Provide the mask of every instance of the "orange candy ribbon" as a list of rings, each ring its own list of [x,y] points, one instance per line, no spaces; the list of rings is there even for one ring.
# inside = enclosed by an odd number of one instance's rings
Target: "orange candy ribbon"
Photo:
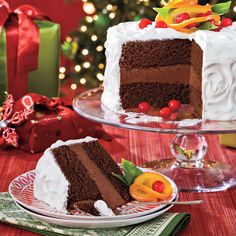
[[[203,23],[211,20],[215,20],[214,21],[216,25],[220,25],[220,16],[216,14],[212,14],[208,16],[198,17],[198,14],[203,14],[209,11],[211,11],[211,5],[207,5],[203,6],[198,4],[198,0],[170,0],[167,5],[166,5],[162,8],[169,9],[173,9],[167,17],[165,18],[158,14],[156,18],[156,21],[164,21],[169,27],[181,32],[188,33],[192,33],[196,31],[198,29],[195,27],[193,27],[189,29],[186,27],[194,23]],[[183,13],[187,13],[190,15],[190,19],[184,21],[180,23],[176,23],[175,21],[177,16]]]
[[[132,197],[138,201],[147,202],[156,202],[160,200],[165,200],[169,198],[172,194],[172,187],[169,181],[163,176],[157,173],[153,172],[145,172],[136,178],[134,182],[131,186],[130,189],[130,193]],[[165,187],[163,192],[162,193],[155,191],[152,188],[152,184],[156,181],[161,181],[164,185]]]

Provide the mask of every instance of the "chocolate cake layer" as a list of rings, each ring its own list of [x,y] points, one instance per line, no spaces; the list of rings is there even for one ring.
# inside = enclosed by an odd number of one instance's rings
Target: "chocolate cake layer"
[[[123,108],[125,109],[138,107],[138,103],[145,101],[151,104],[152,106],[157,108],[166,107],[169,101],[173,99],[178,99],[182,104],[186,104],[190,102],[189,97],[190,89],[189,85],[185,85],[180,83],[173,84],[165,83],[160,83],[134,83],[121,85],[120,90],[121,100]]]
[[[96,202],[91,200],[87,200],[85,201],[75,202],[77,203],[73,204],[73,206],[75,210],[80,210],[95,216],[99,216],[99,213],[94,206],[95,203]]]
[[[110,208],[114,208],[121,205],[125,204],[129,199],[128,187],[111,174],[113,172],[117,173],[117,169],[119,172],[119,167],[114,162],[111,158],[103,149],[97,141],[93,141],[91,142],[87,142],[75,144],[69,146],[70,150],[73,151],[84,167],[86,168],[87,172],[91,179],[93,179],[101,194],[101,198],[100,199],[105,201]],[[92,192],[95,190],[92,188],[87,190],[87,192]]]
[[[166,66],[180,64],[191,64],[191,41],[183,39],[174,39],[172,40],[161,40],[139,41],[133,41],[125,43],[122,47],[122,54],[120,60],[120,68],[124,70],[131,70],[137,68],[156,68],[160,66]]]
[[[189,65],[175,65],[171,66],[166,66],[155,68],[141,68],[133,69],[129,71],[127,71],[122,68],[120,72],[121,76],[121,83],[122,85],[126,84],[142,82],[142,83],[146,82],[153,83],[157,82],[160,83],[168,83],[170,84],[179,83],[181,77],[181,83],[187,85],[189,84],[189,80],[191,71],[191,66]]]
[[[120,169],[113,159],[110,156],[106,150],[100,145],[98,141],[94,141],[92,142],[82,143],[83,148],[86,152],[89,158],[98,166],[99,166],[101,171],[112,184],[118,193],[121,195],[125,202],[123,204],[131,200],[131,198],[129,192],[129,187],[124,183],[115,177],[112,173],[115,173],[120,174]],[[105,189],[105,185],[103,185],[104,187]]]
[[[94,180],[90,178],[87,170],[82,163],[77,157],[75,153],[71,151],[69,147],[64,145],[54,149],[52,149],[55,159],[66,178],[70,183],[68,194],[68,200],[67,209],[73,208],[73,204],[82,200],[93,200],[102,199],[102,196]]]

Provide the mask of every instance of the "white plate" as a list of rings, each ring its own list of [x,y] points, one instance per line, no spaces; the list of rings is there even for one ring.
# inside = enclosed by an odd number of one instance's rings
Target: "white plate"
[[[31,211],[25,208],[16,202],[16,205],[21,209],[33,217],[45,222],[58,225],[75,228],[89,228],[93,229],[104,228],[112,228],[121,227],[142,223],[149,220],[150,220],[159,216],[171,208],[174,205],[166,206],[161,210],[157,212],[140,217],[136,217],[128,219],[120,219],[110,220],[108,221],[104,219],[105,220],[93,220],[95,219],[89,220],[83,220],[75,219],[77,220],[67,219],[61,219],[45,216]],[[178,200],[178,195],[177,198]]]
[[[71,215],[60,212],[46,204],[46,203],[35,198],[33,192],[34,192],[33,187],[34,186],[35,170],[24,173],[13,180],[9,186],[9,192],[12,197],[14,201],[18,203],[31,211],[44,215],[63,219],[80,220],[105,220],[126,219],[130,218],[137,217],[153,213],[163,209],[166,206],[162,205],[158,205],[154,202],[152,206],[144,202],[132,201],[122,206],[117,208],[120,212],[120,214],[115,216],[92,216],[87,214],[83,212],[79,212],[75,215]],[[178,191],[177,187],[173,181],[167,177],[166,177],[171,184],[173,189],[173,193],[171,197],[164,202],[172,201],[176,198]],[[144,171],[151,171],[151,170],[144,168],[140,168]]]

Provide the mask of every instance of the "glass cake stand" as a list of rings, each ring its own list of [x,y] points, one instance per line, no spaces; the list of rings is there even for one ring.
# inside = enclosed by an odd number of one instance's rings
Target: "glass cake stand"
[[[168,176],[174,180],[180,191],[201,192],[213,192],[225,190],[236,185],[236,168],[230,165],[215,161],[203,160],[207,151],[207,143],[203,134],[219,134],[236,132],[236,121],[204,121],[197,119],[186,119],[179,121],[163,121],[159,116],[149,116],[141,113],[127,112],[114,112],[104,107],[101,103],[102,88],[97,88],[83,93],[75,98],[73,102],[73,107],[76,112],[87,119],[100,123],[115,126],[122,128],[151,132],[170,133],[177,134],[170,145],[170,148],[174,158],[170,159],[165,159],[161,161],[156,161],[145,164],[146,167],[152,168]],[[186,106],[184,109],[189,112],[190,107]]]

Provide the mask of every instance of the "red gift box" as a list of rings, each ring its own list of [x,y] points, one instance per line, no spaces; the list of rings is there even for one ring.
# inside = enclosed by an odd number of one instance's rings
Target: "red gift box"
[[[19,148],[29,152],[34,153],[40,152],[51,146],[51,144],[59,140],[65,141],[71,139],[83,138],[86,136],[91,136],[100,138],[109,139],[110,137],[106,135],[101,126],[85,119],[76,114],[75,112],[67,107],[63,106],[61,100],[57,98],[48,99],[47,97],[37,94],[29,93],[21,98],[14,104],[12,113],[16,114],[16,112],[33,109],[30,115],[28,115],[25,121],[14,127],[18,136],[18,146]],[[20,118],[18,117],[16,120]]]

